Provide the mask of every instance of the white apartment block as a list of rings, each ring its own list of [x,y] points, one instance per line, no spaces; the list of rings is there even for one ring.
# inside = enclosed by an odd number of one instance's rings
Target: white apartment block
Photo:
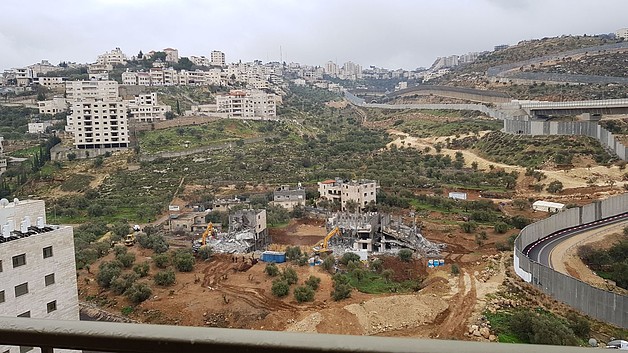
[[[69,107],[67,99],[62,97],[55,97],[51,100],[41,101],[38,104],[39,114],[48,114],[52,115],[63,112],[67,111]]]
[[[338,74],[338,67],[334,62],[330,61],[329,60],[326,64],[325,62],[324,68],[325,74],[330,75],[328,76],[336,77]]]
[[[370,202],[376,203],[377,186],[377,182],[373,180],[356,180],[346,181],[338,178],[334,180],[328,180],[318,183],[318,190],[321,198],[331,201],[335,201],[340,202],[342,211],[346,211],[346,207],[347,201],[352,200],[356,202],[362,210]]]
[[[138,122],[150,122],[166,120],[165,114],[171,110],[171,107],[167,105],[159,105],[157,98],[157,93],[153,92],[148,94],[138,95],[132,100],[126,102],[129,113],[129,118]]]
[[[216,100],[217,112],[226,114],[229,118],[252,117],[276,117],[276,104],[277,98],[275,94],[268,94],[261,91],[249,90],[232,90],[229,94],[216,96]]]
[[[43,121],[45,122],[38,122],[28,123],[28,133],[33,134],[43,133],[45,132],[47,128],[52,126],[52,122],[48,121]]]
[[[88,99],[117,100],[119,93],[117,81],[68,81],[66,84],[66,96],[69,102],[75,102]]]
[[[127,60],[126,55],[122,52],[120,48],[115,48],[114,50],[105,53],[98,56],[97,60],[97,64],[104,65],[122,65],[126,64]]]
[[[616,37],[621,38],[628,39],[628,28],[621,28],[623,29],[619,29],[616,31],[615,32]]]
[[[28,66],[28,68],[32,70],[34,76],[38,76],[42,74],[45,74],[49,72],[57,71],[63,69],[60,67],[52,64],[47,60],[43,60],[39,63],[33,64]]]
[[[78,149],[117,148],[127,148],[129,143],[126,105],[122,101],[116,100],[95,100],[91,99],[72,103],[71,112],[67,119],[66,131],[74,133],[74,146]]]
[[[225,55],[223,52],[219,51],[212,51],[210,55],[211,65],[218,66],[224,66],[226,63],[225,59]]]
[[[211,61],[210,59],[205,57],[206,56],[190,56],[189,59],[194,65],[201,66],[211,66]]]
[[[79,308],[73,234],[72,226],[47,225],[44,200],[26,200],[22,201],[15,199],[12,203],[3,198],[0,202],[0,316],[13,317],[26,317],[56,320],[79,320]],[[40,348],[0,346],[0,352],[18,353],[27,352],[40,353]],[[64,350],[55,350],[56,353]]]
[[[62,77],[37,77],[33,79],[33,83],[35,83],[48,88],[61,88],[65,87],[65,83],[67,79],[68,78]]]
[[[166,53],[166,59],[165,57],[166,62],[168,62],[177,63],[179,60],[179,54],[177,49],[171,48],[166,48],[162,50],[164,51],[162,52]]]

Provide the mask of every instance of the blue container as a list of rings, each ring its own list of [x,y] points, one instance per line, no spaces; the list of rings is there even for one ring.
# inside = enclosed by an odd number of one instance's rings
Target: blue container
[[[262,253],[261,258],[262,261],[272,263],[284,263],[286,260],[285,256],[285,252],[266,251]]]
[[[434,261],[430,259],[429,261],[428,259],[428,267],[430,268],[434,267]]]

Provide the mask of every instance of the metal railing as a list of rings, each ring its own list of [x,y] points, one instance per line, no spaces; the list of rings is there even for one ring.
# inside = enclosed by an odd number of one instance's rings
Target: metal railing
[[[184,353],[201,352],[206,353],[237,352],[274,353],[329,352],[455,352],[480,353],[507,352],[557,352],[581,352],[586,348],[570,347],[488,343],[475,342],[340,335],[293,333],[250,330],[135,324],[99,322],[45,320],[39,319],[0,317],[0,345],[40,347],[44,353],[52,352],[52,348],[109,352]]]

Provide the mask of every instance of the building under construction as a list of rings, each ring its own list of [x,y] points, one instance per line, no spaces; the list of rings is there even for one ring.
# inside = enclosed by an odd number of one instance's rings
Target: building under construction
[[[411,249],[430,257],[439,255],[440,251],[446,245],[433,243],[423,237],[418,226],[413,222],[412,226],[405,225],[400,216],[396,219],[390,215],[374,212],[369,213],[337,213],[327,220],[327,230],[338,228],[340,233],[329,240],[329,247],[340,251],[351,250],[378,252],[397,251],[404,248]]]

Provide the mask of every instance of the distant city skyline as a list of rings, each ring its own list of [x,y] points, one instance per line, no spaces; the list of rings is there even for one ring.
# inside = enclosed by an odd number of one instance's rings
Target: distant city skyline
[[[330,60],[340,65],[350,60],[366,68],[372,65],[391,69],[428,67],[439,57],[491,50],[495,45],[516,43],[525,40],[556,36],[610,33],[627,26],[628,1],[622,0],[517,0],[386,1],[280,0],[261,1],[235,0],[229,2],[194,0],[137,0],[31,1],[3,0],[0,4],[0,70],[29,65],[46,59],[55,65],[62,61],[86,63],[95,62],[98,55],[117,47],[131,57],[141,51],[159,50],[169,47],[178,49],[180,56],[210,56],[212,49],[225,52],[227,62],[260,60],[264,62],[281,60],[320,67]]]

